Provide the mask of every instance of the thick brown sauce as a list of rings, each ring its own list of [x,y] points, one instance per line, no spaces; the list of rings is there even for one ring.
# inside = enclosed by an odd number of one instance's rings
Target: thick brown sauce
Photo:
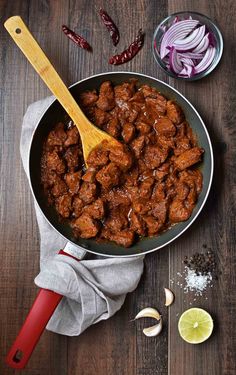
[[[121,148],[111,148],[106,143],[91,152],[87,161],[89,167],[85,172],[81,145],[77,129],[72,122],[56,124],[45,141],[41,165],[41,180],[49,204],[54,205],[60,216],[65,219],[73,228],[76,237],[103,239],[114,241],[120,245],[129,247],[141,236],[150,236],[157,235],[175,223],[187,220],[191,215],[202,187],[202,175],[195,165],[200,161],[204,150],[197,145],[197,141],[179,106],[174,101],[169,101],[154,88],[144,85],[137,89],[135,81],[114,86],[108,81],[102,84],[98,94],[95,90],[84,92],[80,97],[80,104],[87,116],[93,123],[121,141]]]

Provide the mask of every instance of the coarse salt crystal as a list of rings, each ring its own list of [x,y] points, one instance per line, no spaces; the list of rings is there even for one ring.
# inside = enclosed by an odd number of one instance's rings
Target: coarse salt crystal
[[[195,292],[196,295],[202,295],[202,292],[211,284],[212,280],[212,276],[210,272],[205,275],[203,275],[200,273],[197,275],[195,271],[190,269],[187,267],[185,267],[185,271],[186,275],[185,277],[186,285],[184,288],[184,292],[186,293],[189,291]]]

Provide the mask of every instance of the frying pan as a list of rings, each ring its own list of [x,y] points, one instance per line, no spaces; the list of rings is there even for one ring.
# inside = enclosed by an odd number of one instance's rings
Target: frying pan
[[[200,166],[203,176],[203,188],[191,217],[186,221],[175,225],[160,235],[143,239],[129,248],[125,248],[116,244],[111,242],[105,243],[99,243],[92,239],[75,238],[70,226],[64,222],[59,221],[57,212],[53,207],[49,207],[43,193],[40,181],[40,163],[44,141],[47,135],[56,123],[63,120],[65,116],[65,112],[56,99],[45,112],[39,122],[33,135],[30,150],[29,166],[31,187],[33,195],[45,217],[57,232],[70,242],[83,248],[88,252],[106,256],[114,256],[125,257],[146,254],[159,249],[167,245],[186,231],[189,226],[194,222],[202,209],[206,200],[211,186],[213,171],[213,155],[211,142],[206,128],[201,118],[196,110],[185,97],[176,90],[167,84],[159,80],[143,74],[127,72],[114,72],[95,75],[76,83],[69,88],[75,99],[79,98],[80,93],[87,90],[98,89],[103,81],[109,80],[115,85],[131,79],[137,79],[138,85],[146,84],[156,88],[169,99],[176,100],[183,110],[187,120],[197,136],[199,145],[205,149],[204,160]]]
[[[56,99],[46,110],[39,121],[36,127],[31,141],[29,163],[30,183],[32,192],[35,199],[44,216],[51,226],[62,236],[68,241],[65,251],[60,250],[60,254],[73,257],[78,260],[82,258],[87,251],[98,255],[126,257],[141,255],[149,253],[159,249],[169,244],[186,231],[198,216],[206,201],[211,185],[213,173],[213,155],[211,142],[206,128],[201,118],[196,110],[184,96],[167,84],[159,80],[143,74],[127,72],[114,72],[95,75],[76,83],[69,88],[75,99],[78,100],[80,94],[86,90],[99,89],[102,82],[109,80],[115,85],[122,83],[131,79],[137,79],[137,86],[144,84],[154,87],[169,99],[175,100],[182,108],[189,123],[197,137],[199,145],[205,149],[204,159],[200,166],[203,177],[203,187],[196,205],[190,218],[186,221],[175,225],[158,236],[140,239],[140,241],[127,249],[111,242],[105,243],[99,243],[94,240],[90,239],[75,238],[72,231],[71,227],[65,222],[60,221],[57,213],[53,207],[48,206],[46,198],[44,195],[40,179],[40,164],[44,142],[48,134],[56,123],[64,120],[66,113]],[[41,289],[33,305],[19,334],[9,352],[6,360],[9,365],[14,368],[23,368],[26,364],[46,325],[60,301],[62,297],[60,294],[47,290]],[[19,358],[18,353],[23,357]]]

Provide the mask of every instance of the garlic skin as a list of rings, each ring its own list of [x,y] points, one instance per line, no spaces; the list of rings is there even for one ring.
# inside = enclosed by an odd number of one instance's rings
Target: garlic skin
[[[143,333],[148,337],[153,337],[159,335],[161,333],[163,326],[162,318],[161,318],[159,323],[153,326],[146,328],[143,329]]]
[[[168,288],[164,288],[165,294],[165,305],[166,307],[171,305],[172,304],[174,300],[174,296],[173,292],[169,289]]]
[[[162,330],[163,325],[162,320],[162,318],[160,314],[156,309],[149,307],[147,308],[145,308],[142,310],[135,316],[134,320],[139,319],[144,317],[148,317],[156,319],[159,322],[156,325],[146,328],[143,329],[143,333],[148,337],[153,337],[159,335]]]
[[[145,308],[138,313],[135,317],[134,320],[144,317],[150,317],[155,319],[159,321],[161,319],[161,315],[160,314],[156,309],[149,307],[147,308]]]

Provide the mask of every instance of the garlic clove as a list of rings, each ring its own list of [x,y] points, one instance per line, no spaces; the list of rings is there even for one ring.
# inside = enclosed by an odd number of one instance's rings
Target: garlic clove
[[[145,308],[138,313],[135,317],[134,320],[145,317],[150,317],[155,319],[159,321],[161,319],[161,315],[160,314],[156,309],[148,307],[149,308]]]
[[[157,324],[153,326],[146,328],[143,329],[143,333],[148,337],[153,337],[159,335],[161,333],[163,326],[162,319],[159,320],[161,321]]]
[[[166,298],[165,302],[165,306],[169,306],[173,303],[174,299],[174,295],[172,291],[170,289],[166,288],[164,288],[165,294],[165,298]]]

